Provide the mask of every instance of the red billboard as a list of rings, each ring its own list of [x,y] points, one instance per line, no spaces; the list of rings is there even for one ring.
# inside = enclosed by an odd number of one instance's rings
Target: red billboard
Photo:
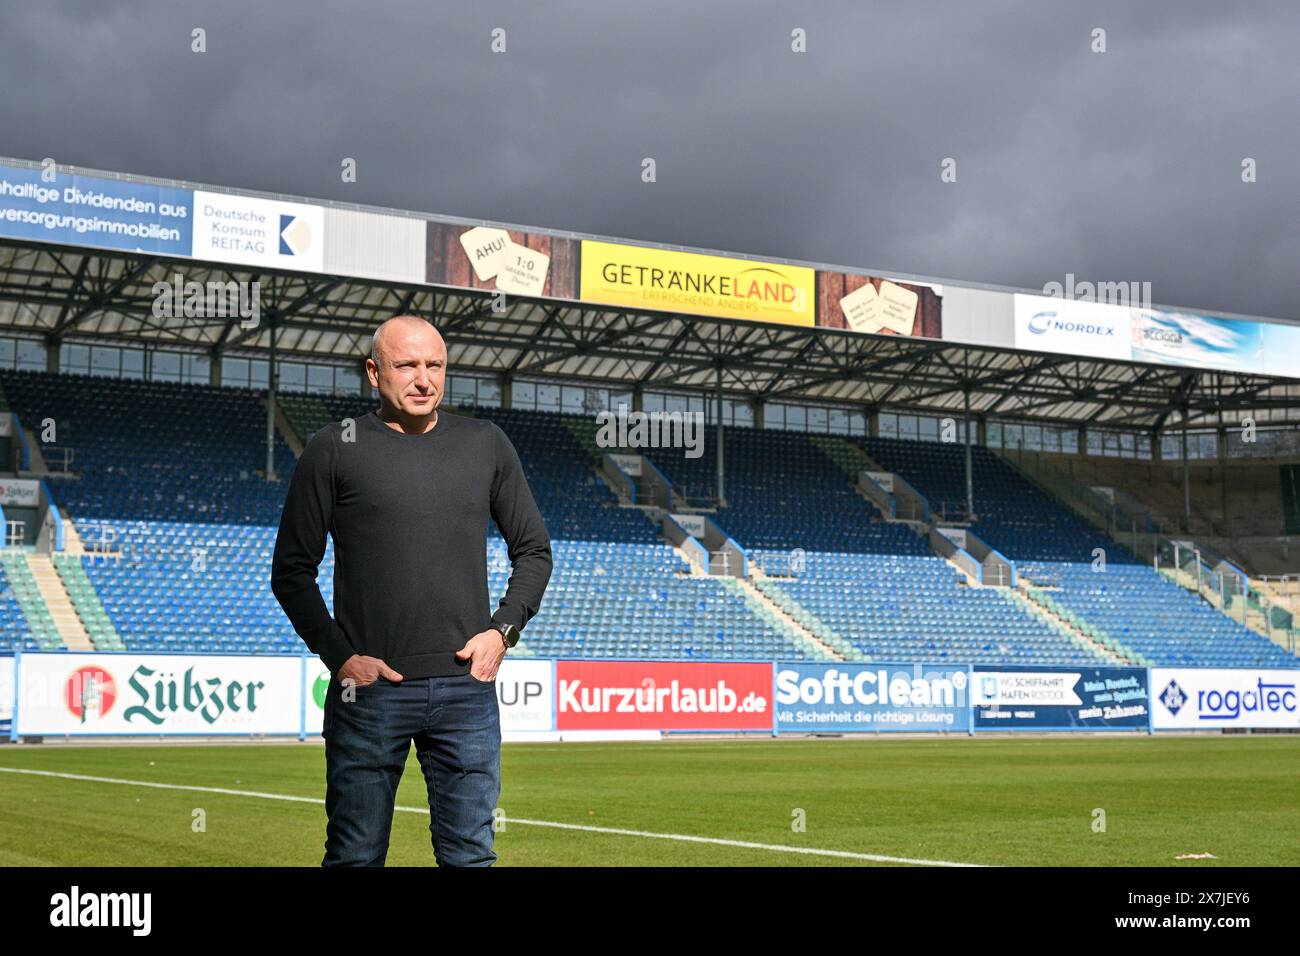
[[[771,663],[689,663],[601,661],[557,661],[556,730],[704,730],[771,731],[773,727]]]

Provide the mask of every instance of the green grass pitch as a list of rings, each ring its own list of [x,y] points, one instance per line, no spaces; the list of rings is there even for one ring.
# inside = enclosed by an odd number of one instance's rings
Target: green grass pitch
[[[880,860],[786,853],[766,847],[795,847],[899,858],[995,865],[1294,866],[1300,864],[1300,738],[1296,737],[1136,737],[694,741],[648,743],[506,744],[503,749],[503,827],[496,836],[499,865],[879,865]],[[151,746],[7,746],[0,749],[0,767],[242,792],[157,788],[0,771],[0,865],[163,866],[319,865],[324,835],[324,750],[317,744],[166,745]],[[433,861],[423,780],[413,753],[398,793],[397,805],[423,811],[395,813],[388,865],[429,865]],[[636,831],[637,835],[551,827],[524,820]],[[757,847],[665,839],[660,834],[765,844]],[[1216,859],[1178,863],[1176,856],[1211,852]],[[196,808],[204,812],[205,831],[192,828]],[[1097,809],[1105,813],[1105,832],[1096,832]],[[299,801],[271,799],[253,793],[305,798]]]

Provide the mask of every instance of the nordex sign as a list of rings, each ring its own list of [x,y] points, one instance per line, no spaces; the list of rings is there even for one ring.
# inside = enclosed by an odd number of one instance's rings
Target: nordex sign
[[[1123,360],[1132,360],[1129,309],[1099,303],[1058,298],[1016,294],[1014,298],[1014,344],[1016,348],[1047,352]]]

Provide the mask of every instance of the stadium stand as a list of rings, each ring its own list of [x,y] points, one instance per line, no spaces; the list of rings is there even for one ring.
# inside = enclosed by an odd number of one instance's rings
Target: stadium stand
[[[1097,657],[1023,611],[995,591],[961,586],[961,575],[933,552],[925,540],[906,524],[885,522],[882,513],[849,484],[839,439],[818,438],[801,433],[728,426],[723,437],[730,465],[726,485],[727,506],[715,516],[724,529],[746,547],[753,547],[756,562],[797,548],[805,551],[805,570],[794,580],[769,580],[764,587],[795,613],[806,612],[831,633],[848,641],[864,659],[1078,662],[1098,662]],[[709,487],[713,462],[706,458],[688,459],[677,455],[651,454],[652,459],[674,482]]]
[[[815,553],[807,555],[807,572],[794,581],[776,584],[827,626],[850,641],[866,659],[907,661],[914,660],[982,663],[1092,665],[1106,663],[1105,659],[1019,609],[997,588],[976,589],[959,586],[957,572],[937,556]]]
[[[972,448],[976,519],[971,529],[1015,562],[1028,582],[1050,588],[1053,598],[1111,639],[1158,664],[1218,666],[1294,666],[1295,656],[1220,612],[1138,560],[1119,543],[1100,534],[1079,517],[1066,510],[986,448]],[[955,500],[964,496],[963,446],[879,438],[862,439],[863,448],[885,468],[898,472],[928,495]],[[1098,548],[1105,557],[1104,572],[1097,563]]]
[[[52,450],[71,452],[72,476],[54,474],[46,479],[56,500],[78,519],[102,518],[126,520],[222,522],[264,526],[277,524],[284,488],[264,481],[266,413],[260,394],[249,389],[21,371],[0,371],[0,385],[27,428]],[[275,466],[279,474],[290,474],[295,456],[281,438],[276,437]],[[46,423],[52,423],[54,441],[45,440]],[[51,468],[59,458],[51,453]]]
[[[520,653],[541,656],[771,660],[835,659],[1086,665],[1118,660],[1166,664],[1249,665],[1295,663],[1295,658],[1135,559],[985,448],[973,448],[976,518],[970,529],[1019,565],[1027,589],[980,587],[934,551],[915,525],[892,521],[852,486],[856,471],[873,463],[901,475],[935,502],[965,502],[963,447],[874,437],[861,440],[728,426],[726,502],[710,516],[749,553],[755,570],[750,580],[703,574],[662,538],[654,510],[624,506],[596,473],[592,417],[512,409],[457,409],[496,422],[515,444],[552,537],[556,565],[542,613],[526,630]],[[85,554],[56,556],[55,567],[95,648],[157,651],[298,652],[301,645],[268,589],[270,556],[294,451],[282,435],[274,442],[278,481],[264,480],[266,412],[261,393],[248,389],[0,370],[2,393],[33,436],[52,420],[68,471],[46,477],[52,496],[71,518]],[[0,596],[0,647],[61,647],[19,548],[4,549]],[[375,403],[359,397],[287,394],[279,401],[297,447],[328,421],[365,414]],[[715,488],[714,459],[653,450],[648,457],[679,487],[696,492]],[[492,528],[487,545],[492,597],[503,594],[509,570],[503,542]],[[332,547],[318,579],[328,604],[332,597]],[[1096,547],[1108,554],[1106,575],[1091,570]]]

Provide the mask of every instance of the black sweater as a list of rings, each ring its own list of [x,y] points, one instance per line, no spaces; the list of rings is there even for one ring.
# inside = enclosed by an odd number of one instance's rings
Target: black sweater
[[[294,469],[279,527],[272,564],[271,588],[299,635],[334,674],[353,653],[381,658],[406,679],[464,673],[470,664],[456,661],[454,652],[494,621],[523,627],[537,612],[552,571],[550,540],[511,442],[495,423],[440,411],[434,430],[413,436],[389,428],[374,410],[348,425],[348,420],[328,424],[312,437]],[[512,571],[504,598],[492,614],[487,585],[486,537],[489,514],[506,540]],[[318,568],[325,552],[327,531],[335,542],[334,620],[317,585]]]

